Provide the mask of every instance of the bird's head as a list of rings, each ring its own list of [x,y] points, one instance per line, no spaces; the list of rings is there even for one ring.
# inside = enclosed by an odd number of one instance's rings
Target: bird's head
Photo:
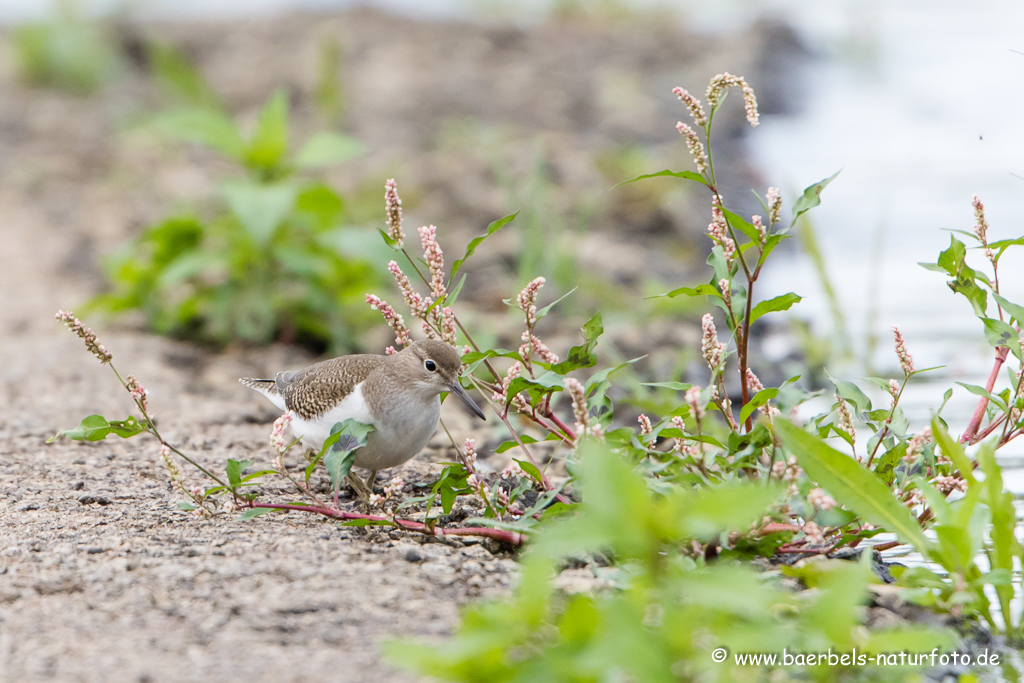
[[[460,385],[459,379],[462,363],[460,353],[449,344],[438,340],[415,341],[397,354],[393,359],[403,366],[403,372],[410,372],[419,386],[437,393],[448,392],[454,395],[471,409],[480,419],[486,419],[485,414]]]

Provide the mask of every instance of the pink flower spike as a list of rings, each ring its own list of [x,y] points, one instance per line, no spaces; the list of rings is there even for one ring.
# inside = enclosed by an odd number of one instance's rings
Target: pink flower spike
[[[394,179],[388,179],[385,185],[385,198],[388,232],[389,237],[395,241],[397,247],[402,247],[404,238],[404,234],[402,228],[402,203],[398,195],[396,183]]]
[[[781,210],[782,200],[778,188],[773,187],[769,187],[766,194],[766,201],[769,211],[769,222],[773,225],[780,222],[781,218]]]
[[[436,301],[446,295],[443,266],[444,264],[443,253],[436,239],[436,225],[421,226],[418,230],[421,237],[421,242],[424,253],[424,257],[431,275],[431,292]]]
[[[457,326],[453,312],[450,307],[443,307],[441,312],[442,314],[442,340],[453,346],[456,344]]]
[[[688,150],[699,172],[703,174],[708,172],[708,158],[704,146],[694,130],[684,123],[678,122],[676,126],[678,131],[683,135]]]
[[[432,301],[423,297],[415,291],[409,279],[400,268],[396,261],[393,260],[388,263],[388,268],[414,317],[422,319],[426,310],[431,305]]]
[[[645,414],[641,414],[638,416],[638,420],[640,427],[640,431],[641,435],[647,435],[653,433],[653,428],[650,419]]]
[[[270,440],[271,445],[279,454],[283,454],[285,450],[285,443],[284,430],[291,423],[293,415],[290,411],[285,411],[273,424],[272,432]]]
[[[537,316],[536,299],[540,288],[545,284],[546,280],[544,277],[537,277],[529,283],[526,286],[518,295],[517,300],[519,307],[523,310],[526,315],[527,326],[532,329],[537,321]]]
[[[693,386],[685,392],[685,400],[697,420],[702,420],[705,416],[705,409],[700,400],[701,391],[699,387]],[[682,422],[680,418],[680,425]],[[679,428],[682,429],[681,425]]]
[[[59,310],[54,317],[61,321],[73,332],[83,340],[87,348],[101,363],[106,364],[112,362],[112,356],[98,340],[95,334],[90,328],[85,327],[81,320],[74,316],[74,314],[70,311]]]
[[[385,301],[372,294],[366,294],[366,303],[370,305],[372,309],[380,311],[382,315],[395,334],[397,343],[403,346],[409,345],[412,341],[408,330],[401,315],[396,312],[393,307]]]
[[[901,366],[906,376],[908,376],[914,372],[913,358],[907,351],[903,337],[898,327],[894,325],[891,328],[894,334],[895,350]]]
[[[987,246],[987,232],[989,225],[986,219],[984,211],[984,206],[977,195],[973,195],[972,200],[972,205],[974,209],[975,221],[974,231],[976,236],[983,245]]]
[[[695,125],[702,127],[706,125],[707,119],[700,100],[684,89],[680,87],[676,87],[672,91],[687,108]]]
[[[733,87],[741,89],[743,96],[746,119],[753,128],[759,124],[759,116],[755,94],[753,90],[742,77],[733,75],[726,72],[713,77],[709,85],[706,96],[709,107],[713,110],[717,107],[726,90]]]
[[[711,314],[705,314],[702,319],[702,354],[713,374],[718,372],[723,362],[726,345],[718,341],[716,329]]]
[[[125,382],[126,387],[134,401],[137,401],[144,413],[148,414],[148,399],[147,401],[148,392],[137,380],[133,375],[128,375]]]

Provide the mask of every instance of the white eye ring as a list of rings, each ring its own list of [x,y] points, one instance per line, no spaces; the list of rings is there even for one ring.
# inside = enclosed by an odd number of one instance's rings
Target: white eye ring
[[[424,366],[426,370],[430,372],[434,372],[437,370],[437,366],[435,362],[429,358],[424,361]]]

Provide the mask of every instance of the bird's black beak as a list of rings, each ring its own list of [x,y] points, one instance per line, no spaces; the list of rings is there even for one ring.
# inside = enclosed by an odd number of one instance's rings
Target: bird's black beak
[[[486,415],[456,380],[455,382],[448,386],[450,392],[456,396],[479,417],[484,420],[486,420]]]

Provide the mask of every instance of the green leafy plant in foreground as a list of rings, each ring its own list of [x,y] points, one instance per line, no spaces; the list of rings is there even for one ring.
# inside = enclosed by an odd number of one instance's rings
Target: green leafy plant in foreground
[[[828,559],[761,574],[735,557],[709,562],[691,544],[707,544],[756,524],[779,492],[777,486],[742,481],[706,489],[677,488],[664,495],[653,492],[642,475],[601,441],[589,438],[580,446],[579,488],[583,502],[576,516],[547,524],[535,537],[523,561],[523,571],[514,598],[468,607],[455,639],[441,644],[390,643],[388,652],[394,661],[446,680],[473,682],[532,681],[762,681],[766,669],[783,668],[782,653],[823,653],[871,655],[902,651],[927,652],[952,645],[952,634],[915,626],[872,632],[860,629],[859,605],[867,598],[869,584],[875,581],[869,565]],[[591,591],[565,595],[554,588],[551,577],[567,558],[587,557],[602,552],[615,558],[615,565],[595,568]],[[869,666],[828,668],[824,658],[811,674],[818,680],[836,680],[835,672],[844,672],[843,680],[903,680],[908,670]],[[801,581],[812,590],[799,594],[782,586],[784,576]],[[764,653],[779,656],[778,665],[747,658]]]
[[[90,307],[113,312],[141,310],[152,328],[162,334],[221,345],[237,340],[258,345],[280,340],[341,351],[356,347],[355,334],[368,326],[370,318],[362,302],[363,294],[379,280],[363,256],[366,232],[345,224],[345,202],[339,194],[309,173],[359,154],[363,146],[344,135],[326,131],[313,134],[296,151],[290,147],[288,98],[282,91],[273,96],[261,111],[255,130],[249,135],[211,101],[213,95],[170,54],[154,49],[154,60],[193,104],[159,114],[154,125],[169,135],[207,146],[242,166],[246,177],[223,181],[220,190],[220,207],[212,217],[179,214],[147,228],[140,237],[112,257],[107,268],[114,290],[94,299]]]

